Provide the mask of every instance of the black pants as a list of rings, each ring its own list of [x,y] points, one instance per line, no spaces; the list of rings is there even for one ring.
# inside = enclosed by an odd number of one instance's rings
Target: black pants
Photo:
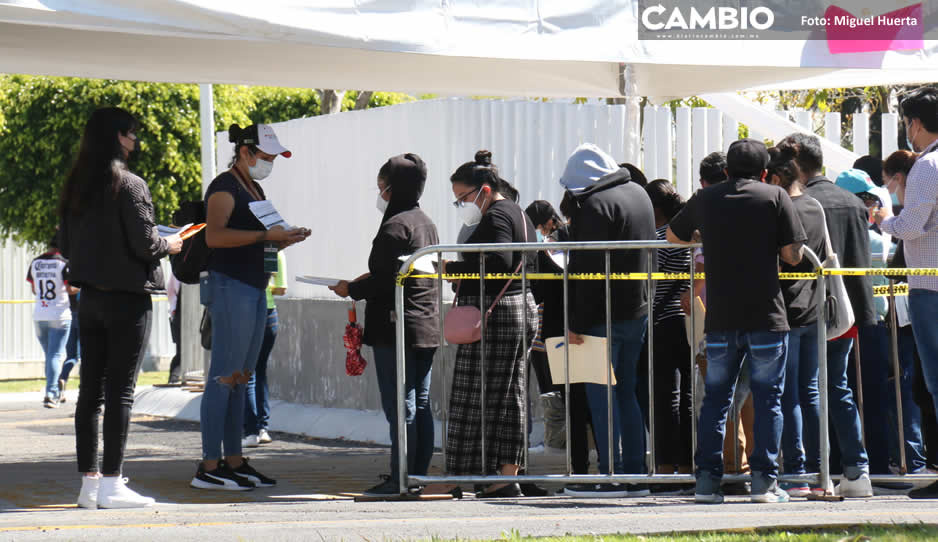
[[[654,324],[654,356],[655,452],[657,465],[691,465],[691,432],[693,409],[691,394],[691,384],[690,349],[686,339],[685,320],[684,316],[675,316]]]
[[[589,408],[586,395],[585,385],[580,383],[570,385],[570,405],[571,467],[574,474],[589,474],[589,447],[588,431],[593,430]],[[540,393],[556,392],[564,396],[565,386],[553,384],[546,352],[532,351],[530,356],[531,364],[538,382]]]
[[[104,406],[103,461],[100,472],[105,475],[120,475],[131,412],[137,375],[143,359],[150,330],[152,310],[150,294],[103,291],[86,286],[82,291],[82,301],[79,312],[81,341],[83,352],[80,373],[80,388],[75,417],[76,443],[79,472],[98,472],[98,421],[102,406]]]
[[[169,372],[169,382],[176,382],[180,380],[181,372],[181,332],[182,308],[182,288],[177,294],[177,301],[175,314],[170,316],[170,328],[171,334],[175,347],[175,354],[171,361]]]

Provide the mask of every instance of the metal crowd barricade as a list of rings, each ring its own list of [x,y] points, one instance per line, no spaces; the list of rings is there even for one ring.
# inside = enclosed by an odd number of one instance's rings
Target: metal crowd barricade
[[[681,245],[658,241],[607,241],[595,242],[481,244],[442,245],[427,247],[416,252],[403,264],[395,293],[396,313],[396,327],[399,470],[400,491],[403,496],[410,486],[437,483],[454,484],[541,483],[694,483],[694,474],[655,474],[653,356],[653,280],[670,279],[689,280],[693,292],[694,258],[690,259],[689,273],[683,274],[653,273],[651,256],[646,272],[611,274],[611,250],[642,250],[651,251],[670,248],[692,249],[700,245]],[[535,252],[544,250],[563,252],[565,267],[562,275],[538,273],[529,275],[524,265],[519,276],[525,291],[529,280],[562,280],[564,307],[564,371],[566,435],[565,451],[566,474],[558,474],[506,476],[502,475],[469,475],[417,476],[407,472],[405,402],[405,365],[404,282],[411,275],[414,262],[422,256],[435,254],[440,262],[445,253]],[[607,366],[607,430],[609,437],[608,473],[595,475],[572,475],[571,459],[569,340],[569,283],[570,279],[583,280],[604,280],[606,294]],[[612,414],[611,284],[611,280],[646,280],[648,293],[649,433],[647,452],[647,474],[614,474]],[[820,398],[821,466],[819,474],[793,475],[779,475],[779,481],[815,482],[830,488],[828,425],[826,334],[823,303],[818,302],[819,348],[819,392]],[[577,250],[605,250],[605,273],[571,277],[568,268],[570,252]],[[482,466],[486,465],[485,428],[485,322],[483,318],[480,367],[482,416]],[[485,315],[485,280],[519,278],[512,274],[486,274],[483,256],[479,273],[446,278],[480,279],[480,312]],[[437,279],[440,287],[439,313],[441,333],[440,340],[444,375],[446,370],[445,341],[443,337],[443,308],[442,291],[444,276],[438,273],[418,277]],[[819,280],[818,299],[823,300],[827,296],[823,274],[797,274],[799,279],[815,279]],[[445,455],[448,417],[446,389],[443,393],[443,447]],[[727,482],[749,481],[750,475],[724,475]],[[818,269],[822,262],[807,248],[806,256]],[[696,348],[692,347],[690,353],[691,374],[694,374]],[[522,424],[526,427],[528,414],[526,406],[522,411]],[[687,316],[694,330],[694,310]],[[696,397],[696,384],[692,378],[692,397]],[[527,391],[527,376],[521,387]],[[527,340],[525,335],[523,346],[527,353]]]
[[[902,285],[895,284],[895,276],[938,276],[938,268],[843,268],[845,269],[824,270],[823,275],[860,276],[882,276],[888,278],[888,285],[873,286],[873,295],[887,297],[889,301],[887,320],[890,336],[890,346],[889,363],[893,370],[897,429],[899,448],[900,474],[869,474],[872,482],[889,483],[938,482],[938,474],[909,474],[907,462],[903,407],[902,402],[901,377],[902,371],[899,358],[898,339],[898,323],[895,296],[908,295],[910,288],[908,284]],[[862,420],[863,401],[862,396],[862,373],[857,353],[856,365],[858,394],[857,407]],[[854,348],[858,352],[860,346],[855,344]],[[873,253],[874,259],[882,255]],[[865,424],[864,426],[864,442],[865,438]]]

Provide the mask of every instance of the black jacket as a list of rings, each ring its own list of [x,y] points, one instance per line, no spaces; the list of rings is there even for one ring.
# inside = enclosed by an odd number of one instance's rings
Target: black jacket
[[[531,286],[533,295],[537,303],[544,305],[541,329],[541,338],[564,336],[564,326],[563,322],[564,312],[562,280],[531,280]],[[554,273],[563,274],[563,269],[550,256],[546,251],[537,252],[538,265],[538,273]],[[563,226],[551,235],[551,241],[562,242],[569,241],[569,232],[567,226]]]
[[[860,199],[852,193],[836,185],[825,177],[821,176],[807,181],[805,193],[820,202],[824,210],[832,247],[843,267],[869,268],[872,264],[871,248],[868,231],[869,227],[868,210]],[[844,283],[852,306],[857,326],[875,325],[877,321],[872,291],[871,278],[866,276],[844,276]]]
[[[597,183],[575,196],[576,207],[571,222],[571,241],[643,240],[656,241],[654,212],[651,202],[644,189],[631,181],[628,170],[621,169],[600,179]],[[605,322],[605,281],[572,281],[571,330],[583,334],[591,327]],[[646,314],[648,301],[645,281],[612,281],[612,319],[616,321],[637,319]],[[611,269],[612,273],[645,272],[648,268],[650,257],[653,270],[656,258],[653,250],[618,250],[611,253]],[[569,266],[570,273],[605,273],[604,251],[572,251]]]
[[[349,291],[352,298],[358,300],[367,299],[365,315],[363,343],[369,345],[395,345],[395,304],[394,295],[397,276],[403,262],[399,261],[400,256],[413,254],[416,250],[439,243],[436,227],[421,209],[416,208],[395,215],[383,224],[374,240],[368,263],[371,277],[349,284]],[[440,293],[435,279],[408,279],[405,284],[405,329],[407,346],[426,348],[439,346],[438,297]]]
[[[79,287],[90,286],[102,289],[136,293],[158,293],[164,291],[164,280],[158,261],[168,254],[168,242],[159,236],[155,225],[154,210],[149,190],[144,180],[126,170],[121,173],[121,185],[116,199],[108,195],[101,195],[79,215],[67,214],[60,224],[60,251],[70,262],[70,283]]]
[[[394,345],[396,328],[395,307],[396,279],[402,265],[400,256],[412,254],[419,249],[439,243],[437,230],[431,219],[417,206],[426,182],[426,168],[419,156],[408,154],[392,157],[388,163],[386,173],[391,190],[390,201],[373,244],[368,263],[370,274],[368,278],[350,283],[349,292],[353,300],[367,299],[363,342],[368,345]],[[405,342],[407,347],[428,348],[439,346],[439,314],[438,310],[439,288],[435,279],[408,279],[405,283],[404,298]]]

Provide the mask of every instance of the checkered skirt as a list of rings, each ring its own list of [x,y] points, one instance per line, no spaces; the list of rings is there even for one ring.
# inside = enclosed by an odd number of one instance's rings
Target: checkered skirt
[[[493,474],[498,472],[499,466],[507,464],[522,464],[525,428],[522,418],[525,401],[524,386],[527,354],[524,350],[522,333],[526,333],[529,347],[536,335],[538,326],[537,309],[532,294],[505,295],[496,306],[487,322],[485,333],[485,360],[486,376],[485,399],[486,441],[487,464],[482,469],[482,422],[481,343],[459,345],[456,356],[449,411],[446,452],[446,471],[454,475]],[[460,296],[459,305],[479,305],[479,298],[475,296]],[[494,300],[494,296],[486,296],[484,303],[489,307]],[[524,329],[523,311],[527,311],[527,330]]]

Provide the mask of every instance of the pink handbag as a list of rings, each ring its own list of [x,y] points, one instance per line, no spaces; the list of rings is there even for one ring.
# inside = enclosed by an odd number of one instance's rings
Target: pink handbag
[[[444,319],[444,339],[451,344],[473,344],[480,341],[482,336],[482,315],[480,310],[477,306],[469,305],[457,306],[454,299],[454,305],[447,313]],[[507,282],[484,315],[487,321],[495,307],[512,283],[513,279]],[[524,239],[527,243],[527,224],[522,211]],[[525,259],[523,252],[520,261],[515,273],[516,275],[520,271]],[[461,284],[461,280],[455,293],[457,301]]]

